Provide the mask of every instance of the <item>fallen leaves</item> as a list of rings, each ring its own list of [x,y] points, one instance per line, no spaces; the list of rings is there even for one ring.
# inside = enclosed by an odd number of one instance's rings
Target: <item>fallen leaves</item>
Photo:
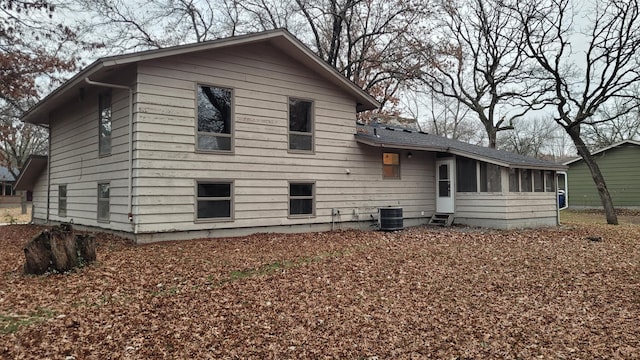
[[[21,275],[22,243],[41,229],[33,226],[9,226],[0,228],[0,272],[0,317],[29,318],[43,313],[37,320],[17,325],[0,335],[0,356],[8,358],[132,358],[357,358],[374,359],[431,357],[436,358],[631,358],[640,352],[637,320],[640,316],[640,226],[573,225],[555,229],[512,231],[414,228],[392,233],[351,231],[304,234],[258,234],[243,238],[211,239],[135,246],[110,235],[98,234],[98,263],[68,274],[37,277]],[[599,242],[584,240],[589,236],[600,236]]]

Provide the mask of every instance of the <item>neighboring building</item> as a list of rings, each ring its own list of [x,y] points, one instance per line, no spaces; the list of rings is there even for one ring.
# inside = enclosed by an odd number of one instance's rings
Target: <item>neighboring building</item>
[[[640,160],[640,141],[626,140],[594,152],[593,156],[601,171],[615,207],[622,208],[640,208]],[[581,157],[565,162],[569,168],[567,172],[568,186],[567,190],[569,207],[578,209],[583,208],[602,208],[602,204],[590,172]]]
[[[0,167],[0,206],[14,206],[20,203],[21,195],[17,193],[14,188],[15,183],[15,179],[9,169],[5,167]]]
[[[31,158],[18,181],[18,188],[34,189],[34,222],[65,222],[123,232],[139,242],[237,235],[258,232],[296,232],[352,227],[371,228],[381,207],[401,207],[405,225],[424,224],[437,212],[454,214],[457,223],[504,228],[557,225],[554,172],[563,166],[421,133],[356,125],[356,113],[377,108],[379,103],[311,52],[291,34],[281,29],[260,33],[183,46],[100,59],[68,81],[25,114],[22,120],[50,127],[50,158]]]

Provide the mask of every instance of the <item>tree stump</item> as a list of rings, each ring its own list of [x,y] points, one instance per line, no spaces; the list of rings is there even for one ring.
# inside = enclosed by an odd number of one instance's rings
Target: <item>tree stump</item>
[[[63,224],[43,231],[30,240],[25,246],[24,250],[26,260],[24,270],[26,274],[35,274],[40,275],[50,270],[54,270],[60,272],[66,272],[82,264],[87,264],[96,260],[96,246],[95,237],[89,234],[73,236],[71,225],[67,224]]]
[[[51,251],[54,269],[60,272],[65,272],[77,267],[79,263],[78,258],[76,243],[71,231],[71,227],[61,225],[53,228],[51,232],[51,237],[50,241],[51,247]]]
[[[78,254],[84,263],[90,263],[96,260],[96,245],[95,236],[88,234],[84,234],[80,235],[76,235],[75,240]]]
[[[50,234],[47,230],[45,230],[30,240],[26,245],[24,249],[26,261],[24,269],[25,273],[39,275],[44,273],[51,267],[51,257]]]

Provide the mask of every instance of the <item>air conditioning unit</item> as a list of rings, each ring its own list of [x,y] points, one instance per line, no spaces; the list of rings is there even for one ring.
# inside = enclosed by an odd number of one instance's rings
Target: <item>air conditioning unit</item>
[[[384,208],[379,208],[379,214],[380,230],[386,231],[403,230],[403,207],[386,207]]]

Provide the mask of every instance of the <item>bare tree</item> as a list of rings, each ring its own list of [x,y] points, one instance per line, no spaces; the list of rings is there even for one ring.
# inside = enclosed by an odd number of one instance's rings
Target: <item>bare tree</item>
[[[581,64],[572,63],[569,57],[577,55],[571,51],[571,42],[573,19],[570,0],[538,0],[517,4],[516,14],[520,19],[526,35],[524,39],[529,55],[546,75],[544,79],[554,89],[549,95],[555,111],[555,121],[562,126],[574,143],[578,153],[583,159],[590,171],[603,205],[608,224],[618,224],[612,200],[598,164],[594,160],[581,132],[581,128],[588,123],[594,126],[607,123],[639,108],[638,96],[632,88],[640,83],[640,14],[637,0],[612,0],[604,2],[594,1],[587,17],[589,23],[588,30],[580,41],[585,47]],[[606,105],[618,100],[619,108],[614,112],[598,118],[594,115]]]
[[[513,120],[519,118],[532,109],[540,107],[538,89],[524,55],[523,31],[516,20],[505,11],[504,0],[442,0],[439,7],[441,20],[437,22],[441,30],[433,44],[425,51],[428,61],[424,73],[424,84],[432,91],[443,96],[459,101],[475,113],[485,129],[489,140],[489,146],[495,149],[498,131],[513,130]]]
[[[640,140],[640,110],[637,109],[631,112],[624,112],[622,106],[620,99],[616,99],[610,104],[606,104],[600,109],[594,117],[599,118],[611,118],[611,121],[599,123],[597,119],[595,123],[587,122],[585,127],[581,131],[590,150],[595,151],[621,141],[626,140]],[[612,115],[623,112],[621,116],[615,117]]]
[[[432,134],[475,144],[481,144],[485,138],[482,135],[482,130],[470,109],[455,99],[442,96],[431,91],[424,92],[417,89],[412,90],[403,94],[403,106],[420,125],[420,128]]]
[[[562,131],[552,118],[534,118],[530,119],[519,119],[514,122],[514,131],[508,132],[498,139],[499,147],[505,150],[517,153],[522,155],[544,159],[555,158],[555,152],[552,148],[557,139],[563,137],[564,134],[558,131]]]
[[[377,0],[364,1],[356,0],[249,0],[245,1],[229,0],[206,1],[195,0],[77,0],[83,9],[91,12],[85,27],[105,34],[105,41],[112,52],[164,47],[191,42],[200,42],[216,38],[284,27],[290,30],[323,59],[347,77],[379,99],[391,113],[399,100],[397,96],[400,87],[419,78],[421,65],[420,46],[416,42],[415,32],[424,32],[422,24],[427,13],[425,5],[419,2],[400,0],[391,1]]]

